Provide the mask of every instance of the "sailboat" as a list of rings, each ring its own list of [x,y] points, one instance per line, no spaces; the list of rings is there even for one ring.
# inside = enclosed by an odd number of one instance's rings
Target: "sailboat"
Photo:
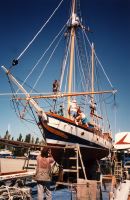
[[[10,81],[10,83],[14,83],[17,87],[16,91],[13,95],[13,102],[21,102],[24,107],[20,116],[20,118],[24,118],[26,112],[29,108],[33,113],[36,123],[40,130],[47,145],[55,147],[58,146],[63,147],[71,145],[79,145],[82,156],[83,162],[86,168],[89,169],[94,162],[109,155],[109,153],[112,146],[112,135],[107,117],[104,119],[103,113],[106,113],[105,108],[98,106],[99,102],[104,104],[104,95],[115,94],[116,91],[112,88],[111,90],[106,90],[106,86],[104,83],[105,90],[101,90],[98,85],[96,88],[95,82],[100,81],[96,77],[97,73],[96,64],[100,65],[100,71],[106,75],[100,61],[97,56],[94,45],[88,38],[88,34],[91,34],[90,29],[85,27],[82,23],[81,17],[78,16],[76,4],[76,0],[73,0],[71,7],[71,14],[65,26],[53,40],[53,43],[60,35],[62,33],[66,42],[64,53],[65,55],[62,62],[61,71],[61,76],[56,79],[53,85],[53,91],[48,93],[33,93],[34,87],[31,91],[27,91],[25,83],[29,76],[28,76],[22,84],[15,78],[11,71],[18,63],[23,53],[25,53],[26,48],[17,59],[13,60],[12,66],[8,69],[4,66],[2,66]],[[82,120],[78,121],[76,119],[77,116],[71,116],[70,109],[72,102],[76,102],[76,108],[79,108],[88,118],[86,123],[82,123]],[[52,148],[52,154],[55,160],[60,163],[62,159],[63,149],[57,148]],[[59,43],[57,43],[44,67],[47,67],[50,60],[53,56],[53,54],[56,50]],[[36,37],[34,37],[27,47],[33,42]],[[42,100],[46,100],[45,106]],[[40,58],[37,63],[41,62]],[[43,83],[47,85],[47,81]],[[20,89],[22,93],[18,93]],[[105,78],[109,81],[108,77]],[[88,54],[88,49],[90,50]],[[47,51],[43,54],[45,55]],[[75,68],[78,67],[78,70]],[[51,73],[50,69],[49,73]]]

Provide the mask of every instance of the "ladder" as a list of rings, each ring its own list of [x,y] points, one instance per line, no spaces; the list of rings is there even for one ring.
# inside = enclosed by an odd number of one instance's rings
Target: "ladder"
[[[36,161],[35,163],[32,163],[29,156],[30,156],[30,150],[29,148],[27,155],[27,156],[24,162],[23,169],[23,170],[27,169],[25,170],[35,170],[37,165]]]
[[[63,170],[62,174],[63,172],[63,181],[65,184],[64,176],[67,176],[68,178],[67,182],[71,182],[71,174],[74,177],[76,177],[76,183],[77,181],[80,177],[80,175],[81,171],[84,177],[84,180],[88,180],[87,179],[86,173],[84,165],[82,158],[81,151],[80,153],[80,148],[78,144],[77,144],[73,146],[69,145],[65,146],[64,151],[64,162],[63,166],[64,166]],[[59,182],[58,182],[59,184],[61,183]]]
[[[119,162],[115,161],[114,172],[115,177],[118,178],[122,177],[123,176],[123,172],[122,161]]]

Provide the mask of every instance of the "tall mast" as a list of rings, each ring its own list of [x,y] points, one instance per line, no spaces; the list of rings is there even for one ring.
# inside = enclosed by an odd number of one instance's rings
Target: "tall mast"
[[[77,25],[78,25],[76,21],[76,16],[75,9],[76,11],[75,6],[75,0],[72,0],[72,7],[71,22],[71,29],[70,38],[71,42],[70,49],[70,64],[69,71],[68,86],[68,93],[71,93],[72,87],[72,81],[73,73],[74,59],[74,55],[75,39],[75,30]],[[70,101],[70,97],[68,97],[68,108],[69,110]]]
[[[91,88],[92,86],[91,91],[94,92],[94,44],[92,42],[91,52],[92,50],[92,62],[91,60],[92,64],[92,81],[91,86],[92,84]],[[92,94],[92,100],[94,103],[94,94]]]
[[[92,55],[91,56],[91,61],[92,73],[91,77],[92,75],[91,80],[92,78],[91,83],[91,93],[92,91],[91,100],[91,118],[93,122],[94,120],[94,112],[95,108],[94,99],[94,45],[92,42],[91,49],[92,54],[91,52]]]

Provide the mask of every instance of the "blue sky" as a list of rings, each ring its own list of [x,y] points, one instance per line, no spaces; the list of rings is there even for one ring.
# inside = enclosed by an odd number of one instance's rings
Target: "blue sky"
[[[121,131],[130,131],[130,89],[129,91],[130,83],[130,16],[129,12],[130,8],[130,0],[111,0],[107,1],[103,0],[81,0],[81,5],[83,21],[93,32],[90,37],[95,43],[98,56],[102,62],[109,77],[113,85],[118,91],[116,95],[116,132]],[[3,65],[10,67],[12,60],[18,57],[19,55],[37,32],[48,18],[61,0],[33,0],[29,1],[25,0],[1,0],[0,3],[0,66]],[[20,133],[24,134],[32,132],[37,136],[41,136],[37,129],[32,128],[27,124],[25,124],[18,119],[13,109],[9,96],[0,96],[0,135],[4,135],[5,131],[9,128],[13,136],[16,137]],[[57,22],[53,21],[47,26],[47,30],[44,37],[41,33],[39,37],[34,43],[39,50],[40,51],[35,51],[34,58],[42,51],[41,45],[43,47],[47,46],[47,41],[52,35],[51,29],[58,29],[58,23],[64,25],[69,14],[69,0],[65,0],[56,15]],[[18,75],[25,72],[25,67],[22,72],[23,65],[26,65],[26,71],[28,67],[33,61],[30,51],[27,51],[20,61],[20,66],[12,70]],[[8,85],[7,79],[0,68],[0,93],[10,92],[9,83]],[[114,112],[110,120],[113,133],[115,133],[115,129]],[[31,58],[26,64],[24,62],[29,55]],[[33,46],[31,46],[33,52],[35,50]],[[114,109],[112,105],[110,109]]]

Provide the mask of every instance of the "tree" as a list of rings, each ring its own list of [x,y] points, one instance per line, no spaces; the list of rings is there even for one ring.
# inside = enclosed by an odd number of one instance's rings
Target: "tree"
[[[17,141],[22,141],[22,134],[20,132],[19,139],[18,137]]]
[[[34,143],[34,137],[32,137],[31,142],[33,145]]]
[[[18,147],[14,149],[14,153],[13,151],[14,156],[24,156],[24,154],[26,151],[26,149],[22,148],[18,148]]]
[[[39,144],[39,138],[37,137],[35,141],[35,144]]]
[[[31,134],[27,134],[25,138],[25,142],[30,143],[31,141]]]
[[[8,129],[5,134],[4,139],[10,140],[11,136],[9,133]]]

